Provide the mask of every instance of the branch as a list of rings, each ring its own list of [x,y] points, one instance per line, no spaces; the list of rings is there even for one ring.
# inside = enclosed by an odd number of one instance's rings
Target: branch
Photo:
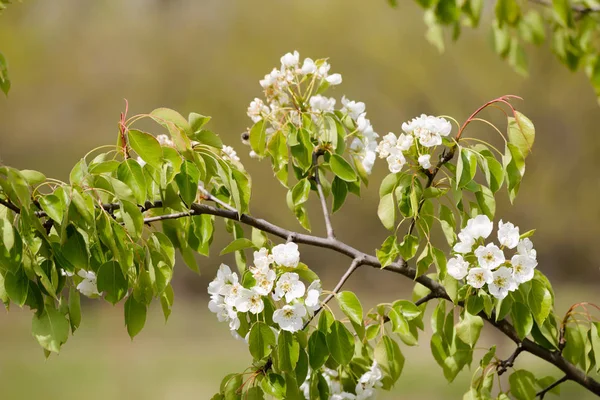
[[[0,204],[4,206],[9,209],[18,214],[20,213],[20,209],[9,200],[6,200],[0,199]]]
[[[334,231],[332,226],[328,209],[326,201],[320,180],[318,166],[318,160],[319,156],[323,154],[323,149],[317,148],[313,151],[312,160],[312,164],[315,171],[314,178],[316,185],[321,204],[326,227],[327,237],[331,239],[335,239]]]
[[[414,303],[416,306],[420,306],[420,305],[424,304],[433,299],[438,298],[438,296],[433,292],[431,292],[419,299]]]
[[[569,379],[567,375],[564,376],[564,377],[556,381],[547,387],[536,394],[536,398],[538,396],[542,399],[543,399],[547,392],[548,392],[557,386],[563,383]]]
[[[508,359],[500,361],[497,366],[497,372],[498,376],[499,376],[506,372],[508,368],[513,367],[516,359],[519,355],[520,353],[524,351],[524,350],[521,343],[517,343],[517,347],[515,350]]]
[[[307,327],[317,314],[323,309],[324,305],[328,303],[341,289],[345,283],[354,272],[359,267],[363,264],[363,258],[355,258],[348,269],[341,278],[333,290],[323,301],[320,306],[304,325],[303,329]]]
[[[600,7],[598,6],[571,5],[570,6],[571,10],[577,13],[584,14],[599,12],[600,12]],[[532,3],[533,3],[547,7],[553,7],[552,1],[550,0],[528,0]]]

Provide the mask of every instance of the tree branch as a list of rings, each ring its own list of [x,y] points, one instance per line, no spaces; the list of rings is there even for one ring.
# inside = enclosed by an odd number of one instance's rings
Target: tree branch
[[[6,200],[0,199],[0,204],[4,206],[9,209],[18,214],[20,213],[20,209],[18,207],[8,200]]]
[[[547,392],[548,392],[557,386],[563,383],[569,379],[567,375],[564,376],[564,377],[556,381],[547,387],[536,394],[536,397],[540,396],[540,400],[543,399]]]
[[[414,303],[417,306],[419,306],[426,303],[431,300],[436,298],[440,298],[433,292],[431,292],[419,299]]]
[[[331,239],[335,238],[334,232],[330,218],[330,216],[327,205],[319,175],[318,164],[318,160],[319,156],[323,154],[323,150],[317,147],[313,152],[312,159],[312,163],[314,170],[314,178],[319,196],[323,214],[326,227],[327,237]]]
[[[524,350],[520,342],[519,344],[518,342],[517,347],[515,350],[508,359],[500,361],[497,366],[497,372],[498,376],[499,376],[506,372],[508,368],[513,367],[516,359]]]

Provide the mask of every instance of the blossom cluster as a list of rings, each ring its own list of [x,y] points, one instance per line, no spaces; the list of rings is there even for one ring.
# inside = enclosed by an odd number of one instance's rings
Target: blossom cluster
[[[99,292],[97,286],[97,277],[94,271],[87,271],[82,269],[77,272],[77,274],[82,280],[77,284],[76,289],[82,294],[87,297],[93,297],[102,296],[103,292]],[[62,276],[71,277],[75,274],[63,269],[61,272]]]
[[[301,62],[298,51],[281,56],[279,68],[275,68],[261,80],[260,84],[264,91],[266,102],[259,98],[255,98],[248,107],[247,114],[254,124],[264,120],[267,124],[265,128],[266,140],[289,123],[299,128],[304,124],[303,115],[310,116],[320,132],[325,130],[324,116],[329,115],[335,117],[337,99],[320,94],[328,87],[342,84],[342,76],[338,73],[330,73],[330,64],[324,59],[314,60],[310,58],[306,58]],[[376,158],[377,138],[379,137],[366,117],[365,104],[342,97],[339,111],[344,119],[349,119],[354,130],[350,135],[353,139],[350,145],[351,152],[360,162],[365,172],[370,173]],[[255,153],[251,151],[250,155],[256,157]]]
[[[267,297],[271,297],[279,307],[273,313],[273,321],[283,330],[294,332],[301,330],[306,320],[320,307],[321,285],[319,280],[313,281],[307,289],[296,272],[283,272],[288,269],[298,267],[300,259],[297,243],[287,243],[275,246],[270,254],[268,249],[264,248],[254,252],[254,265],[249,267],[248,271],[252,276],[250,288],[243,286],[236,272],[232,272],[227,265],[221,264],[216,277],[208,286],[208,292],[211,296],[209,307],[210,311],[216,314],[219,322],[228,322],[231,331],[236,332],[240,326],[240,318],[247,318],[243,313],[260,314],[264,310]]]
[[[377,389],[382,387],[383,372],[375,360],[370,369],[359,377],[355,390],[356,394],[344,391],[339,378],[339,373],[335,370],[330,369],[326,367],[323,368],[323,376],[329,387],[330,400],[366,400],[375,398]],[[307,379],[300,387],[306,399],[310,399],[310,372]]]
[[[395,173],[399,173],[407,162],[406,156],[414,156],[421,167],[425,169],[431,168],[431,153],[434,147],[442,144],[442,138],[448,136],[451,132],[452,128],[450,122],[443,118],[439,117],[429,116],[422,114],[422,115],[402,124],[403,133],[398,136],[391,132],[384,136],[377,147],[377,152],[380,158],[386,158],[390,172]]]
[[[494,228],[492,222],[486,215],[479,215],[468,221],[466,226],[458,235],[459,241],[454,245],[453,249],[456,255],[447,262],[447,271],[449,275],[458,280],[466,279],[466,283],[472,287],[478,289],[486,285],[490,294],[499,299],[503,299],[511,292],[517,289],[520,284],[531,280],[534,276],[534,270],[537,265],[536,252],[530,238],[521,238],[519,228],[509,222],[503,223],[501,219],[498,224],[497,237],[499,246],[493,243],[485,244],[485,240],[490,236]],[[508,260],[503,252],[508,249],[516,249],[515,254]]]

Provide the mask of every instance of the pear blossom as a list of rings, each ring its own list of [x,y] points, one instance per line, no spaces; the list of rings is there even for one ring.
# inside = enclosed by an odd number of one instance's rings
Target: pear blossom
[[[376,158],[376,153],[373,151],[366,151],[362,156],[361,160],[361,164],[363,168],[367,174],[370,174]]]
[[[270,264],[272,264],[274,260],[272,255],[270,255],[267,249],[263,247],[258,251],[254,251],[253,256],[254,263],[254,267],[259,270],[264,270],[269,268]]]
[[[476,240],[480,238],[487,238],[491,233],[493,229],[493,222],[485,215],[477,215],[476,217],[468,220],[467,225],[463,230],[469,234],[472,238]]]
[[[499,299],[505,298],[508,294],[508,292],[514,290],[517,286],[514,284],[512,272],[509,268],[505,267],[501,267],[492,273],[493,274],[492,281],[488,283],[488,287],[490,294]]]
[[[284,68],[288,68],[295,67],[298,65],[299,61],[299,55],[298,51],[294,51],[293,53],[287,53],[283,56],[280,59],[282,67],[282,69]]]
[[[525,239],[520,240],[517,246],[517,252],[518,254],[528,256],[536,260],[537,254],[536,250],[533,248],[533,244],[532,241],[528,238],[523,238]]]
[[[537,265],[537,260],[527,255],[515,254],[511,259],[511,264],[513,268],[513,277],[516,283],[524,283],[530,280],[534,277],[534,270]]]
[[[231,146],[223,145],[222,150],[224,154],[224,158],[226,159],[230,159],[232,161],[240,161],[239,157],[238,157],[236,152]]]
[[[468,273],[469,263],[463,259],[462,255],[457,255],[457,256],[448,260],[447,265],[447,271],[449,275],[458,280],[464,279]]]
[[[399,150],[404,151],[408,151],[412,146],[414,142],[414,139],[412,135],[400,134],[397,141],[396,145]]]
[[[273,259],[276,263],[282,266],[289,267],[295,267],[299,264],[300,256],[297,243],[292,242],[284,244],[280,244],[276,246],[272,249]]]
[[[485,246],[480,246],[476,249],[474,253],[478,260],[480,267],[490,270],[494,270],[495,269],[505,262],[505,256],[502,250],[492,243],[490,243]]]
[[[361,114],[365,113],[365,103],[363,102],[349,101],[344,95],[341,101],[343,105],[342,110],[341,108],[342,113],[348,114],[355,121]]]
[[[418,162],[420,166],[424,169],[428,169],[431,168],[431,163],[430,161],[431,155],[427,154],[425,154],[418,157]]]
[[[267,107],[261,99],[255,98],[250,104],[247,111],[247,115],[251,118],[254,123],[258,122],[263,119],[263,115],[267,115],[270,111],[269,107]]]
[[[337,73],[335,73],[330,75],[325,78],[328,83],[333,86],[334,85],[338,85],[342,83],[342,78],[341,74]]]
[[[397,152],[397,154],[393,154],[387,157],[386,160],[388,163],[388,167],[390,172],[393,173],[397,173],[401,171],[403,167],[406,163],[406,160],[401,152]]]
[[[330,98],[320,95],[315,95],[310,98],[309,101],[310,106],[314,112],[323,112],[321,113],[329,112],[333,112],[335,108],[336,101],[334,98]]]
[[[442,137],[448,136],[451,131],[451,123],[443,118],[430,116],[423,114],[422,115],[402,124],[402,128],[404,132],[415,135],[414,136],[418,139],[420,144],[425,147],[433,147],[442,144]]]
[[[277,282],[273,296],[273,299],[277,301],[284,297],[287,303],[289,303],[294,300],[302,297],[305,293],[305,286],[303,282],[299,280],[299,275],[295,273],[288,272],[281,275],[281,276]]]
[[[305,75],[310,74],[314,74],[317,70],[317,68],[315,62],[310,58],[306,58],[304,61],[300,71],[300,73]]]
[[[491,270],[485,268],[481,268],[477,267],[478,268],[473,268],[469,270],[467,277],[467,283],[471,286],[475,288],[479,288],[483,287],[487,283],[491,283],[493,279],[493,275]]]
[[[95,273],[92,271],[81,270],[76,274],[84,279],[78,284],[76,288],[84,295],[88,297],[95,296],[93,295],[101,296],[103,293],[98,292],[97,283],[97,278]]]
[[[225,295],[228,290],[226,287],[238,282],[238,277],[236,273],[232,273],[230,267],[224,264],[221,264],[217,272],[217,275],[213,281],[209,283],[208,289],[208,293],[212,295],[218,294]]]
[[[229,322],[229,326],[232,331],[238,329],[240,325],[240,321],[234,308],[233,305],[225,304],[223,296],[217,295],[212,295],[208,306],[210,311],[216,314],[217,318],[219,322]]]
[[[309,286],[306,293],[305,305],[310,312],[313,313],[320,308],[320,303],[319,299],[322,293],[322,289],[320,280],[314,280]]]
[[[242,291],[243,287],[240,283],[236,280],[233,284],[224,286],[224,290],[225,303],[229,305],[234,306],[236,303]],[[236,277],[237,279],[237,274]]]
[[[256,286],[253,287],[253,290],[259,294],[265,296],[271,293],[276,278],[276,274],[274,270],[266,270],[268,271],[263,271],[254,275],[256,282]]]
[[[511,222],[504,223],[500,219],[498,226],[498,240],[500,244],[510,249],[517,247],[520,237],[519,228],[514,226]]]
[[[251,290],[243,288],[240,292],[235,304],[235,307],[238,312],[250,312],[253,314],[257,314],[263,311],[264,307],[264,303],[261,295],[255,290]]]
[[[383,136],[381,141],[379,143],[377,149],[380,158],[386,158],[392,153],[395,148],[397,143],[397,139],[393,132],[389,132],[387,135]]]
[[[453,249],[455,252],[463,254],[470,253],[474,244],[475,244],[475,239],[467,232],[463,231],[458,234],[459,241],[454,245]]]
[[[291,332],[295,332],[303,328],[303,317],[305,317],[307,313],[306,308],[301,304],[294,304],[292,305],[286,305],[281,308],[276,310],[273,314],[273,321],[279,325],[281,329],[287,331]]]
[[[175,147],[174,143],[167,135],[163,134],[159,134],[156,138],[160,145],[162,146]]]

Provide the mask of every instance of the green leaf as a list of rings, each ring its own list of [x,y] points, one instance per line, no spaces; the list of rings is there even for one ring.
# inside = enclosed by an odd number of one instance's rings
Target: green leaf
[[[485,186],[481,185],[480,187],[480,191],[475,192],[475,196],[480,209],[487,216],[493,221],[495,213],[496,207],[496,203],[495,198],[493,193],[490,189]]]
[[[220,254],[221,255],[227,254],[232,252],[241,250],[249,248],[255,248],[254,243],[250,240],[246,238],[240,238],[234,240],[223,249]]]
[[[129,130],[128,137],[129,144],[136,153],[147,163],[151,166],[160,170],[163,159],[163,151],[157,139],[148,133],[133,129]]]
[[[8,219],[0,218],[0,271],[16,271],[21,264],[23,251],[23,243],[20,235],[16,228],[10,223]]]
[[[476,344],[483,326],[483,321],[481,317],[474,315],[472,315],[465,311],[463,317],[456,326],[456,333],[459,338],[465,343],[472,347]]]
[[[179,193],[182,199],[189,208],[195,200],[198,192],[198,184],[200,177],[200,172],[194,163],[186,160],[182,165],[180,173],[175,176],[175,180],[179,189]]]
[[[327,345],[332,358],[338,363],[342,365],[347,365],[352,359],[354,352],[354,338],[350,331],[339,321],[334,321],[330,327],[330,331],[327,333],[326,338]]]
[[[529,308],[525,305],[519,302],[515,302],[512,307],[511,314],[513,326],[514,326],[520,339],[522,340],[531,332],[533,325],[533,318]]]
[[[161,295],[160,299],[164,317],[166,322],[170,316],[174,299],[174,293],[171,285],[167,285],[164,291]]]
[[[27,300],[29,289],[29,281],[22,267],[17,269],[17,270],[13,272],[9,271],[5,273],[4,280],[4,287],[7,295],[12,302],[20,306],[23,306]]]
[[[335,296],[338,301],[339,306],[343,313],[353,322],[358,325],[363,325],[363,311],[362,306],[359,300],[356,295],[352,292],[348,291],[342,291]]]
[[[391,230],[395,229],[396,210],[396,206],[393,193],[390,193],[383,196],[380,200],[377,213],[379,218],[386,229]]]
[[[395,235],[391,235],[384,241],[380,249],[376,249],[376,255],[380,263],[382,268],[384,268],[394,262],[400,253],[399,246]]]
[[[310,182],[306,179],[302,179],[296,184],[292,190],[291,194],[294,207],[297,207],[307,202],[309,197],[310,191]]]
[[[251,147],[256,153],[257,155],[261,157],[265,155],[266,141],[266,124],[264,120],[260,120],[260,121],[253,125],[249,133],[250,136],[249,139]]]
[[[510,390],[511,394],[518,400],[530,400],[536,398],[536,391],[535,386],[536,380],[534,374],[526,370],[516,370],[509,376]]]
[[[120,164],[117,170],[117,178],[124,183],[130,188],[137,203],[138,204],[145,204],[147,190],[146,181],[142,168],[137,161],[131,159],[127,159]]]
[[[322,366],[323,366],[329,357],[329,351],[327,346],[326,337],[324,333],[319,330],[315,330],[311,335],[308,341],[308,351],[310,366],[313,370],[318,370]]]
[[[333,173],[338,177],[343,180],[347,182],[352,182],[356,181],[357,177],[356,173],[350,164],[341,156],[336,154],[332,154],[329,163]]]
[[[553,303],[553,298],[551,293],[543,283],[536,279],[531,281],[532,285],[528,295],[527,301],[530,309],[537,324],[541,326],[549,314],[552,309]]]
[[[268,325],[262,322],[257,322],[251,327],[249,338],[249,349],[251,354],[256,361],[261,360],[270,354],[272,349],[276,344],[276,339],[274,333]]]
[[[20,173],[30,186],[34,187],[46,181],[46,176],[42,173],[38,171],[32,170],[21,170]]]
[[[512,26],[517,22],[520,16],[520,8],[516,0],[497,0],[495,11],[497,20],[501,27],[505,23]]]
[[[442,230],[446,239],[447,243],[451,246],[455,243],[456,239],[456,235],[455,231],[456,227],[456,223],[454,215],[452,211],[446,206],[440,203],[439,214],[439,219]]]
[[[71,331],[74,333],[79,326],[81,321],[81,315],[80,296],[79,292],[73,284],[69,288],[69,296],[68,300],[69,314],[69,320],[71,327]]]
[[[211,120],[211,116],[206,116],[193,112],[191,112],[188,116],[188,123],[192,131],[193,132],[197,132],[207,123]]]
[[[434,260],[432,252],[432,246],[428,243],[419,256],[417,260],[417,266],[416,277],[420,276],[426,273],[430,266]]]
[[[43,348],[48,351],[58,353],[62,345],[67,341],[69,332],[69,323],[66,317],[60,312],[52,306],[46,305],[45,309],[40,315],[34,314],[32,322],[32,334]]]
[[[9,78],[8,69],[8,64],[4,56],[0,51],[0,90],[2,90],[5,95],[8,95],[11,86],[11,82]]]
[[[457,189],[462,188],[472,181],[476,173],[477,162],[477,158],[474,152],[468,149],[463,148],[459,146],[459,156],[457,165],[456,174]]]
[[[519,112],[515,111],[514,117],[508,117],[508,139],[510,143],[517,147],[525,159],[530,152],[535,140],[535,129],[533,123],[526,116]]]
[[[382,381],[384,390],[389,390],[400,377],[404,364],[405,359],[404,358],[397,343],[387,336],[383,336],[376,346],[374,352],[374,357],[382,370],[384,377]]]
[[[595,361],[596,369],[597,372],[600,371],[600,323],[596,322],[592,322],[590,327],[589,336],[590,341],[592,348]]]
[[[561,26],[565,28],[572,27],[574,23],[573,15],[571,7],[571,2],[568,0],[552,0],[552,6],[554,16],[557,21]]]
[[[284,378],[280,375],[273,373],[269,373],[261,382],[261,387],[265,393],[275,397],[276,398],[284,398],[286,391],[286,383]]]
[[[277,357],[279,370],[293,373],[299,358],[299,344],[293,334],[287,331],[281,331],[277,341]]]
[[[412,259],[416,255],[419,245],[418,238],[413,235],[406,235],[403,240],[399,247],[400,254],[405,261]]]
[[[224,400],[241,400],[241,388],[243,384],[243,376],[240,374],[231,374],[226,376],[223,380],[221,384],[221,391],[224,395]]]
[[[123,220],[123,224],[125,228],[128,232],[131,237],[136,240],[141,237],[143,231],[144,223],[143,216],[141,212],[139,207],[135,204],[127,201],[121,201],[121,216]]]
[[[332,185],[332,192],[333,198],[332,209],[332,213],[334,213],[341,208],[344,203],[347,196],[348,190],[346,182],[336,176],[333,180]]]
[[[401,313],[397,311],[393,308],[388,312],[388,317],[392,323],[392,331],[399,335],[400,339],[406,344],[410,346],[417,345],[418,341],[411,331],[410,325],[405,317]]]
[[[105,292],[105,299],[113,304],[115,304],[121,300],[125,295],[127,293],[128,287],[127,281],[123,275],[121,267],[117,261],[109,261],[101,266],[98,271],[97,278],[97,282],[98,292]]]
[[[126,301],[124,306],[124,310],[125,322],[129,336],[133,339],[143,328],[145,324],[147,310],[146,305],[137,301],[134,296],[129,296]]]

